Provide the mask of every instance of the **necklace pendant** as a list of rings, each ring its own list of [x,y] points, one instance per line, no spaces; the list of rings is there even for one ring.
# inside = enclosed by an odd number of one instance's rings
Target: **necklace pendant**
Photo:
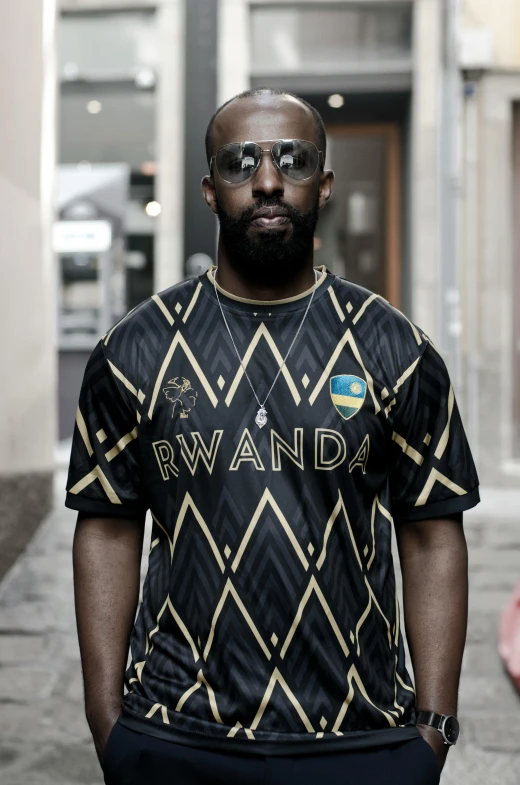
[[[255,418],[255,422],[259,428],[263,428],[267,422],[267,413],[266,409],[262,406],[258,411]]]

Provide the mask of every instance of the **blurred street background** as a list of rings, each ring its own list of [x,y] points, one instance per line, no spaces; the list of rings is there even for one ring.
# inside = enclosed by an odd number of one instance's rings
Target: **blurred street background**
[[[200,179],[207,173],[203,136],[215,107],[250,86],[275,86],[299,94],[321,111],[328,134],[327,164],[336,174],[335,196],[322,212],[315,240],[315,262],[382,295],[427,332],[446,360],[481,479],[483,504],[465,515],[471,571],[470,619],[460,698],[462,741],[450,754],[442,785],[518,785],[520,781],[520,699],[503,670],[497,650],[500,613],[520,577],[520,0],[46,0],[4,0],[0,5],[0,109],[0,325],[4,343],[0,440],[0,782],[4,785],[100,785],[101,777],[83,714],[81,678],[73,609],[71,551],[75,514],[63,507],[66,468],[85,363],[100,336],[143,299],[203,270],[215,261],[217,227],[200,194]]]

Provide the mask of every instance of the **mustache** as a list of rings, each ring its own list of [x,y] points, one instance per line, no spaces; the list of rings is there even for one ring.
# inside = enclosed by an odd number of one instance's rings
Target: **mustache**
[[[252,221],[256,211],[262,208],[280,208],[284,210],[292,222],[296,224],[300,223],[303,215],[294,207],[278,197],[274,197],[272,198],[264,198],[258,201],[244,211],[238,220],[239,223],[243,226],[249,225]]]

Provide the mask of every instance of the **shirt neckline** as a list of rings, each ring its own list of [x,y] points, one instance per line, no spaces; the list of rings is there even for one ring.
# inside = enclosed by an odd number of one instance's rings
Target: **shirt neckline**
[[[314,286],[295,296],[271,301],[249,299],[240,297],[225,290],[216,282],[220,301],[223,308],[253,317],[258,316],[264,317],[269,316],[278,316],[305,308],[313,292]],[[321,265],[314,268],[319,272],[313,303],[326,292],[328,288],[325,284],[327,280],[331,283],[335,278],[327,269],[325,265]],[[215,284],[213,276],[217,266],[213,265],[199,277],[204,292],[218,306],[215,294]]]

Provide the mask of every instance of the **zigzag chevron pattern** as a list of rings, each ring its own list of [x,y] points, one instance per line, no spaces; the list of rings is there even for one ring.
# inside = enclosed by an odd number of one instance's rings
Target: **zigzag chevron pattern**
[[[383,619],[387,631],[386,643],[393,670],[393,704],[402,690],[396,676],[399,650],[390,633],[390,625],[375,596],[368,578],[369,565],[363,564],[340,490],[327,525],[323,527],[323,541],[317,544],[313,559],[305,555],[276,500],[266,488],[240,540],[228,551],[225,563],[204,519],[188,493],[181,507],[175,526],[172,574],[177,576],[148,636],[150,642],[158,633],[183,639],[193,653],[193,661],[202,667],[177,701],[175,712],[189,711],[191,699],[200,688],[205,691],[214,718],[226,716],[225,706],[219,710],[218,693],[212,685],[212,657],[217,645],[217,662],[221,656],[225,641],[237,637],[247,644],[247,652],[257,674],[264,673],[266,681],[261,700],[249,718],[241,716],[230,722],[229,736],[234,737],[240,730],[251,741],[269,713],[271,698],[288,701],[294,717],[299,717],[302,732],[323,733],[316,728],[306,700],[303,705],[295,684],[291,686],[290,673],[284,663],[301,659],[301,646],[306,637],[305,627],[314,618],[328,644],[321,657],[330,657],[332,638],[337,659],[336,676],[339,682],[344,681],[344,696],[336,707],[336,715],[329,719],[333,732],[340,733],[348,709],[355,700],[375,709],[386,719],[387,727],[396,727],[396,719],[389,710],[380,709],[373,701],[359,671],[359,658],[364,625],[371,612]],[[331,549],[333,527],[337,536],[350,543],[351,563],[365,585],[364,593],[367,605],[359,619],[351,619],[350,627],[355,630],[354,645],[349,641],[349,631],[328,598],[330,574],[325,568],[332,557],[326,548]],[[267,514],[278,538],[284,541],[283,555],[295,574],[290,594],[291,602],[276,608],[269,600],[272,593],[272,560],[275,556],[266,523]],[[190,604],[199,594],[203,596],[200,606],[213,609],[210,626],[201,634],[196,634],[197,621],[205,621]],[[253,606],[246,590],[244,578],[253,568],[261,590]],[[172,540],[154,515],[159,537],[168,552],[172,552]],[[192,563],[186,561],[185,540],[192,542],[198,541],[198,553]],[[139,682],[146,678],[146,668],[154,668],[153,648],[144,663],[140,663]],[[213,589],[206,585],[205,576],[212,576]],[[402,717],[404,709],[399,703],[396,717]],[[201,536],[192,533],[193,524],[198,526]],[[175,608],[170,596],[177,597]],[[186,603],[185,612],[177,610]],[[392,627],[398,624],[392,615]],[[269,606],[267,617],[262,609]],[[374,509],[380,509],[375,498]]]
[[[79,399],[65,504],[88,513],[132,517],[152,511],[153,529],[142,601],[132,634],[123,713],[143,730],[238,741],[248,750],[263,742],[316,744],[320,739],[350,737],[370,729],[396,733],[414,722],[414,690],[406,669],[395,580],[391,560],[391,533],[394,517],[413,519],[459,511],[475,504],[478,481],[445,365],[422,332],[382,298],[326,272],[286,364],[282,365],[308,302],[306,296],[272,304],[250,303],[221,295],[234,338],[258,397],[264,401],[280,368],[281,373],[267,401],[267,426],[260,431],[254,420],[258,405],[238,360],[215,299],[212,283],[205,275],[166,290],[141,304],[103,336],[89,360]],[[367,387],[358,411],[345,420],[332,397],[330,379],[342,375],[346,398]]]

